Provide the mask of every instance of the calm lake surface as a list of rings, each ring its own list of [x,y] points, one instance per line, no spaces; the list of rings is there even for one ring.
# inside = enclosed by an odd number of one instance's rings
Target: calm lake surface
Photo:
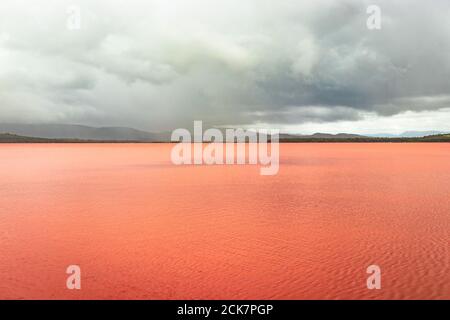
[[[0,298],[51,299],[336,299],[418,299],[425,298],[450,299],[450,144],[281,144],[280,149],[280,170],[277,176],[260,176],[259,166],[245,165],[223,166],[173,166],[170,160],[170,144],[0,144]],[[81,266],[82,290],[66,290],[66,267],[73,264]],[[382,290],[368,290],[366,268],[372,264],[380,265],[382,273]]]

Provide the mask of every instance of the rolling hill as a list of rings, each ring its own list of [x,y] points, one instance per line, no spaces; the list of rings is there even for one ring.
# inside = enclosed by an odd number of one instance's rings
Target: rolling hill
[[[152,133],[125,127],[92,127],[80,125],[62,124],[0,124],[0,133],[7,133],[30,137],[36,137],[50,139],[68,139],[110,141],[140,141],[151,142],[164,141],[171,137],[163,133]]]

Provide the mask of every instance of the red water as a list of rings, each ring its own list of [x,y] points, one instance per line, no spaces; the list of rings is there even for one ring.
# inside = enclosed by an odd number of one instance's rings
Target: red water
[[[280,170],[277,176],[259,176],[259,166],[173,166],[170,161],[170,144],[67,144],[31,144],[0,145],[0,298],[49,299],[135,299],[394,299],[450,299],[450,144],[283,144],[280,149]],[[382,290],[368,290],[366,286],[366,267],[372,264],[380,265],[382,273]],[[73,264],[81,266],[81,290],[67,290],[65,268]]]

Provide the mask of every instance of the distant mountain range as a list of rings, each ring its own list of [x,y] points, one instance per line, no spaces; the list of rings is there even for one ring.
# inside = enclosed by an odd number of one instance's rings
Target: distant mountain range
[[[81,125],[63,124],[0,124],[0,133],[7,133],[21,136],[51,139],[64,139],[87,140],[110,141],[131,141],[154,142],[170,142],[171,133],[155,133],[124,127],[93,127]],[[312,135],[302,135],[280,134],[280,140],[299,139],[342,139],[360,138],[364,137],[360,135],[340,133],[335,135],[323,133],[316,133]]]
[[[88,140],[111,141],[145,141],[149,142],[166,141],[170,140],[170,135],[167,133],[152,133],[125,127],[92,127],[80,125],[62,124],[0,124],[0,133],[8,133],[23,136],[44,138],[51,139],[67,139]]]
[[[280,140],[287,139],[349,139],[366,138],[368,138],[364,136],[355,134],[340,133],[336,134],[320,133],[315,133],[311,135],[307,135],[285,134],[280,134]]]
[[[21,136],[13,134],[5,133],[0,133],[0,143],[49,143],[53,142],[51,139],[39,138],[33,137],[29,137]],[[60,141],[56,141],[54,142],[59,142]]]
[[[397,138],[404,138],[423,137],[436,135],[449,134],[450,132],[440,131],[406,131],[406,132],[399,134],[388,134],[384,133],[376,134],[370,134],[366,136],[372,137],[376,137]]]
[[[93,127],[81,125],[61,124],[0,124],[0,142],[170,142],[171,133],[167,132],[159,133],[155,133],[124,127]],[[286,142],[381,142],[386,141],[390,142],[415,141],[423,141],[448,140],[450,136],[444,132],[436,131],[410,131],[399,135],[383,134],[362,136],[364,135],[341,133],[337,134],[317,133],[310,135],[280,134],[279,141]]]

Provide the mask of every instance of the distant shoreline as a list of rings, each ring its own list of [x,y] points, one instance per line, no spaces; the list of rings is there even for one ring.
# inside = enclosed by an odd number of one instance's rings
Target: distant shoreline
[[[436,135],[417,138],[374,138],[370,137],[356,138],[293,138],[285,139],[281,138],[278,142],[283,143],[450,143],[450,135]],[[72,139],[53,139],[21,136],[12,134],[0,134],[0,143],[7,144],[21,143],[60,144],[66,143],[67,144],[144,144],[177,143],[179,142],[163,141],[152,141],[130,140],[94,140]],[[202,143],[209,143],[207,140]]]

